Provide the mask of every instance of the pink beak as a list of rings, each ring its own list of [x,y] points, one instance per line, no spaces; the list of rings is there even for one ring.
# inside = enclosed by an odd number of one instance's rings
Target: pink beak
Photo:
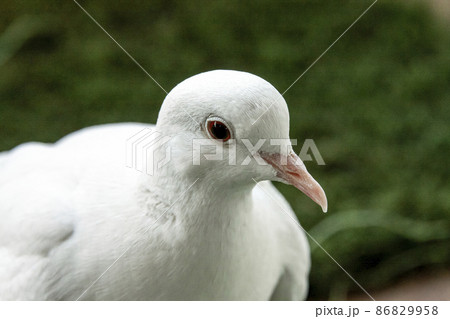
[[[327,199],[324,191],[317,181],[309,174],[305,166],[299,157],[294,153],[292,153],[287,156],[283,156],[277,153],[268,154],[268,153],[260,152],[261,157],[276,170],[277,176],[287,183],[294,186],[308,196],[322,208],[323,212],[327,212]]]

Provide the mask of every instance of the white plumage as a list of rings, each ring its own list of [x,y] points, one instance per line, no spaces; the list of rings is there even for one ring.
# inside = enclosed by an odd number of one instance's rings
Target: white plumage
[[[268,180],[288,182],[300,189],[326,209],[326,196],[300,162],[281,167],[274,156],[281,153],[279,147],[265,143],[254,155],[272,165],[258,165],[254,159],[247,165],[239,165],[249,154],[241,139],[247,138],[254,146],[259,139],[289,139],[289,116],[284,99],[269,83],[254,75],[235,71],[210,71],[190,78],[174,88],[163,103],[156,127],[137,123],[110,124],[87,128],[70,134],[54,144],[26,143],[0,155],[0,300],[74,300],[78,299],[111,300],[232,300],[304,299],[307,292],[310,260],[308,243],[303,232],[292,219],[297,219],[287,202]],[[141,130],[149,127],[171,138],[165,146],[151,149],[156,158],[163,156],[169,146],[171,153],[170,161],[151,176],[126,165],[126,140]],[[203,158],[201,165],[193,165],[193,139],[210,139],[206,133],[205,120],[212,115],[226,120],[236,141],[236,165],[230,165],[228,156],[231,148],[225,143],[214,141],[224,153],[224,160],[207,161]],[[285,155],[295,158],[289,145]]]

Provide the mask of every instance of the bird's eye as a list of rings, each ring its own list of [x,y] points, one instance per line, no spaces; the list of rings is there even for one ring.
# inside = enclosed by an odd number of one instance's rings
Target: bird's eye
[[[229,129],[225,123],[217,119],[213,118],[206,120],[206,126],[209,136],[214,139],[220,140],[224,142],[228,141],[231,137],[231,134]]]

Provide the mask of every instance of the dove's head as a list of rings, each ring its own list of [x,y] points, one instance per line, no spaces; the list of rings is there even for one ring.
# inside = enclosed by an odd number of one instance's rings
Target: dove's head
[[[207,179],[211,182],[211,187],[239,187],[239,185],[253,185],[257,182],[264,180],[278,181],[293,185],[319,204],[323,210],[327,211],[327,201],[324,191],[308,172],[299,157],[294,153],[289,136],[289,112],[284,98],[271,84],[257,76],[244,72],[225,70],[217,70],[199,74],[187,79],[176,86],[167,96],[160,111],[156,127],[157,131],[170,138],[166,144],[171,150],[170,160],[166,165],[180,177],[185,174]]]

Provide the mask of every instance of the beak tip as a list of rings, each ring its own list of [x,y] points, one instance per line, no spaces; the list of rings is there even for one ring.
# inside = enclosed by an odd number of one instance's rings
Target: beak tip
[[[325,194],[322,189],[322,195],[320,199],[316,200],[316,202],[322,209],[323,213],[327,213],[328,209],[328,204],[327,199]]]

